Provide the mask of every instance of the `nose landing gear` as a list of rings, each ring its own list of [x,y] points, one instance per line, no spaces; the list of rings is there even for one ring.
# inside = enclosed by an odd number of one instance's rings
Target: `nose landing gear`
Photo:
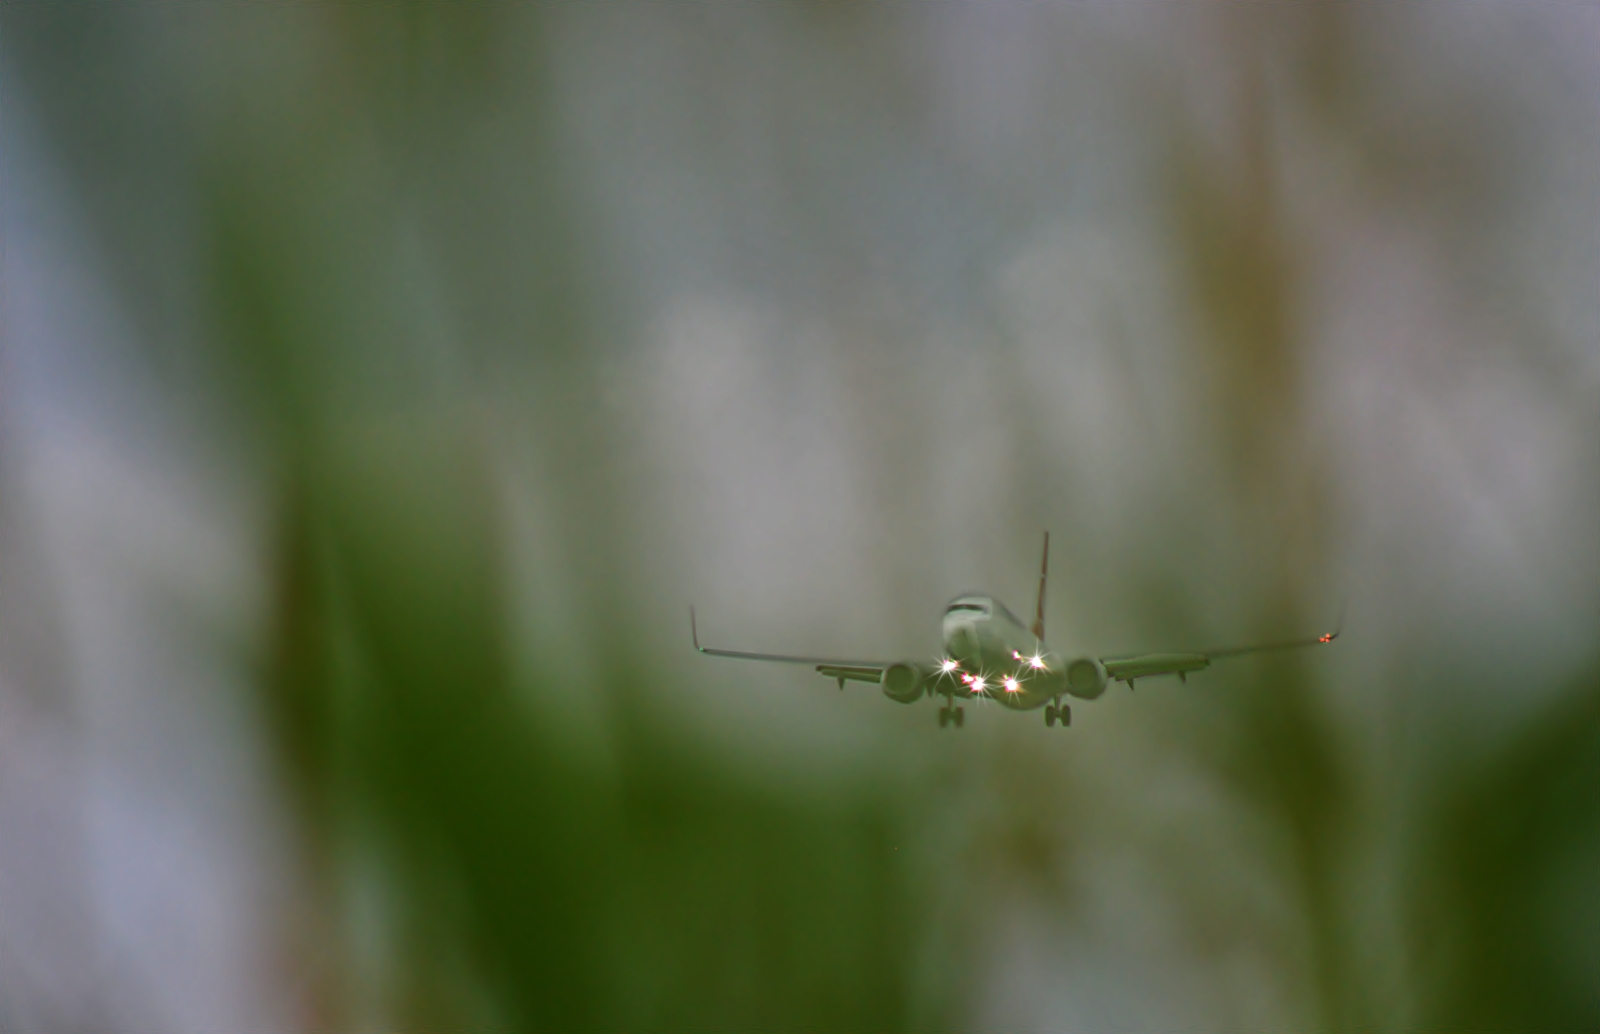
[[[958,729],[964,725],[964,709],[959,706],[942,706],[939,712],[939,724],[942,729],[952,722]]]
[[[1071,723],[1071,716],[1070,707],[1065,704],[1058,705],[1052,704],[1045,707],[1045,722],[1047,726],[1055,726],[1058,721],[1063,728],[1069,727]]]

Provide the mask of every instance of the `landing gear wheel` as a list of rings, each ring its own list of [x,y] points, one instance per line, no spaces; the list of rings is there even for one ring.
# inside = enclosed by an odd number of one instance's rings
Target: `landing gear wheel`
[[[1059,709],[1058,716],[1061,727],[1065,728],[1071,725],[1071,716],[1070,707],[1066,705],[1062,705]]]
[[[956,707],[954,711],[954,719],[955,725],[959,728],[964,725],[964,709],[960,707]]]
[[[1053,705],[1047,705],[1044,714],[1045,725],[1052,727],[1056,724],[1057,716],[1057,708]]]
[[[938,715],[939,724],[940,728],[945,728],[950,720],[950,708],[941,706]]]

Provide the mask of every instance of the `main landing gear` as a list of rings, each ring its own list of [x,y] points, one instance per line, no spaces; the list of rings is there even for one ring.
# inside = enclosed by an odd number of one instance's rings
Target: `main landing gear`
[[[1065,728],[1071,725],[1071,716],[1070,707],[1064,703],[1059,706],[1052,704],[1045,707],[1045,722],[1047,726],[1055,726],[1059,720],[1061,727]]]
[[[964,725],[964,709],[959,706],[942,706],[939,711],[939,724],[942,729],[952,723],[958,728]]]

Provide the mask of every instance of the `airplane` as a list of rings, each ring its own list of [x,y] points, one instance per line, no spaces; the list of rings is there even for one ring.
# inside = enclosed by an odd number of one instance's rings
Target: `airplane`
[[[694,609],[689,607],[693,647],[702,654],[748,660],[810,665],[822,675],[836,679],[842,692],[846,681],[877,683],[892,701],[910,705],[925,696],[945,698],[938,715],[940,728],[964,726],[964,709],[956,699],[989,699],[1011,710],[1025,711],[1043,707],[1046,726],[1069,727],[1072,713],[1063,696],[1084,700],[1099,699],[1110,681],[1124,682],[1132,691],[1137,680],[1173,674],[1186,683],[1188,674],[1208,668],[1213,660],[1331,643],[1338,638],[1342,615],[1333,632],[1299,640],[1194,652],[1155,653],[1124,657],[1067,657],[1046,648],[1044,637],[1045,595],[1048,575],[1049,533],[1045,531],[1035,621],[1027,627],[994,596],[972,593],[959,595],[946,606],[942,626],[943,655],[934,661],[864,661],[750,652],[706,647],[699,642]]]

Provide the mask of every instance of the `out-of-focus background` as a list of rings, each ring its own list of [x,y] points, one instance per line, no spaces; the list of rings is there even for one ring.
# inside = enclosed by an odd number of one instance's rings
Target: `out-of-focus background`
[[[516,1029],[1596,1029],[1600,1018],[1600,8],[1575,4],[1152,4],[5,4],[0,33],[0,1029],[216,1031]],[[965,730],[801,669],[713,660],[690,651],[686,605],[717,645],[849,656],[931,657],[943,602],[978,588],[1028,608],[1042,529],[1052,530],[1051,642],[1096,654],[1242,643],[1321,631],[1348,606],[1336,648],[1223,663],[1185,685],[1162,679],[1076,707],[1073,728],[969,704]]]

